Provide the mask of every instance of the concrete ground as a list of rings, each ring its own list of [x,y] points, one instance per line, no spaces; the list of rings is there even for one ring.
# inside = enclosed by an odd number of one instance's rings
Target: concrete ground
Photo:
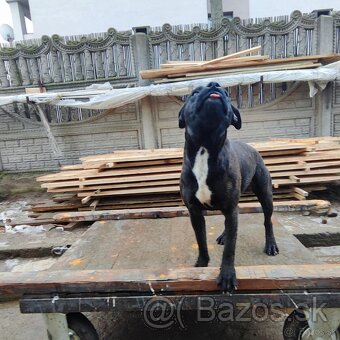
[[[250,312],[247,319],[235,322],[223,321],[217,317],[212,320],[199,321],[198,311],[181,311],[181,322],[174,322],[164,329],[154,328],[141,312],[136,313],[129,312],[117,313],[92,313],[88,315],[100,334],[100,339],[170,339],[230,339],[282,339],[282,327],[287,311],[283,311],[279,318],[269,316],[263,320]],[[58,258],[50,255],[51,249],[56,246],[64,246],[75,244],[88,228],[78,229],[72,232],[53,229],[46,227],[44,231],[38,230],[30,230],[26,232],[6,233],[0,233],[0,271],[23,271],[46,270],[56,265]],[[0,303],[0,340],[26,340],[47,339],[43,316],[36,314],[24,315],[19,312],[18,301],[7,301]],[[279,237],[284,237],[285,232],[292,234],[315,234],[340,233],[340,216],[324,219],[316,215],[304,216],[300,213],[276,213],[275,218],[282,227]],[[327,247],[327,240],[322,246],[305,248],[299,241],[295,240],[294,245],[286,244],[281,247],[286,251],[278,256],[288,258],[296,258],[297,248],[301,247],[302,259],[313,262],[316,257],[318,261],[330,263],[340,263],[340,243]],[[242,256],[243,245],[240,241],[242,234],[246,235],[244,227],[254,224],[259,224],[262,228],[262,217],[259,213],[248,217],[241,217],[240,230],[240,236],[238,244],[238,262]],[[20,213],[21,202],[29,200],[29,195],[13,200],[0,202],[0,213],[11,210],[17,210],[16,214]],[[207,224],[211,238],[215,238],[222,226],[216,225],[220,218],[217,217]],[[245,256],[251,262],[252,251],[257,252],[257,247],[262,248],[262,243],[255,247]],[[333,205],[334,210],[340,212],[340,204],[334,200]],[[142,257],[147,260],[152,257],[146,251]],[[159,219],[157,223],[169,223],[171,222]],[[189,231],[187,237],[193,237],[193,233]],[[190,244],[194,244],[195,240],[190,238]],[[180,235],[171,235],[177,239]],[[253,234],[255,229],[249,227]],[[42,198],[35,195],[34,199]],[[213,257],[216,250],[212,249]],[[274,259],[268,258],[271,263]],[[262,239],[263,233],[259,232]],[[186,259],[191,263],[191,258]]]

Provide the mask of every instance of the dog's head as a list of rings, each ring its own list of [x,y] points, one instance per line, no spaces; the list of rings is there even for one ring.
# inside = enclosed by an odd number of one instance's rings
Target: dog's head
[[[225,139],[227,129],[231,124],[237,129],[241,129],[241,117],[239,112],[232,104],[228,92],[215,82],[211,82],[205,87],[199,87],[193,90],[192,94],[187,99],[179,113],[179,128],[186,128],[186,135],[196,144],[203,145],[202,141],[209,139],[210,143],[220,143],[221,139]]]

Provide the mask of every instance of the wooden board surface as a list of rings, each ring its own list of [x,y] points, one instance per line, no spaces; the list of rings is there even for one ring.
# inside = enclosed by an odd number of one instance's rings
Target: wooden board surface
[[[188,211],[186,207],[170,207],[168,208],[151,208],[139,209],[117,210],[83,212],[67,212],[54,215],[55,221],[62,221],[66,222],[77,221],[86,221],[113,220],[149,218],[170,218],[175,217],[188,216]],[[274,202],[274,211],[299,211],[308,210],[313,208],[326,210],[330,207],[330,203],[328,201],[318,200],[309,200],[304,202],[298,201]],[[253,213],[262,212],[261,204],[257,202],[245,203],[239,203],[239,209],[240,213]],[[220,211],[207,211],[206,213],[211,215],[220,214]]]
[[[219,268],[213,267],[207,268],[192,268],[145,270],[138,269],[130,270],[110,270],[48,271],[17,273],[8,272],[0,274],[0,294],[5,295],[42,294],[65,293],[99,293],[116,292],[135,293],[142,295],[156,293],[164,294],[169,293],[181,294],[187,293],[215,292],[220,290],[216,283]],[[336,264],[320,264],[318,265],[304,265],[280,266],[276,265],[268,266],[244,266],[236,268],[238,280],[238,291],[259,291],[295,290],[321,289],[326,290],[339,289],[340,283],[340,266]]]
[[[187,218],[178,218],[174,220],[99,221],[89,228],[83,238],[78,240],[57,262],[51,270],[31,273],[0,273],[0,294],[11,294],[77,293],[86,292],[92,293],[101,292],[126,292],[151,293],[150,286],[157,292],[184,293],[219,291],[216,283],[223,247],[216,244],[215,239],[223,229],[223,216],[207,217],[207,228],[208,246],[211,257],[211,268],[192,268],[197,255],[197,246],[194,233]],[[340,287],[340,266],[320,263],[309,250],[303,247],[299,241],[274,219],[274,228],[281,253],[275,257],[270,257],[263,253],[264,235],[262,215],[242,215],[240,219],[236,253],[237,274],[239,282],[238,290],[320,289],[332,289]]]
[[[56,263],[51,269],[56,270],[101,269],[160,268],[191,267],[195,262],[198,253],[196,239],[188,217],[179,217],[172,219],[149,219],[106,221],[100,221],[93,224],[85,233]],[[280,250],[280,254],[274,258],[263,253],[264,239],[263,214],[249,214],[240,216],[239,221],[238,237],[236,253],[236,265],[258,265],[273,264],[282,265],[320,263],[307,248],[303,247],[297,239],[273,218],[274,230]],[[219,266],[222,257],[223,247],[216,244],[215,240],[222,232],[224,228],[224,216],[208,216],[206,219],[208,247],[211,259],[210,266]]]

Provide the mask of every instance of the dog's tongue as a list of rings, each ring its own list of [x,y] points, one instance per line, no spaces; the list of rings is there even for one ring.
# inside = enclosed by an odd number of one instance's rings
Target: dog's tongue
[[[211,93],[209,97],[212,98],[216,99],[221,97],[219,94],[215,93]]]

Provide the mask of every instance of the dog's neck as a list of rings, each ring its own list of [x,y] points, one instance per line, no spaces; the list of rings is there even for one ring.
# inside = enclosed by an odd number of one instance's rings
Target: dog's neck
[[[222,143],[212,145],[208,144],[202,143],[202,145],[198,145],[193,143],[189,140],[186,140],[185,145],[186,154],[190,159],[193,162],[198,152],[203,148],[208,151],[209,157],[209,161],[212,162],[216,161],[217,162],[219,158],[222,151],[223,150],[224,157],[229,154],[228,149],[229,151],[230,144],[226,133],[225,137],[226,138],[220,142]]]

